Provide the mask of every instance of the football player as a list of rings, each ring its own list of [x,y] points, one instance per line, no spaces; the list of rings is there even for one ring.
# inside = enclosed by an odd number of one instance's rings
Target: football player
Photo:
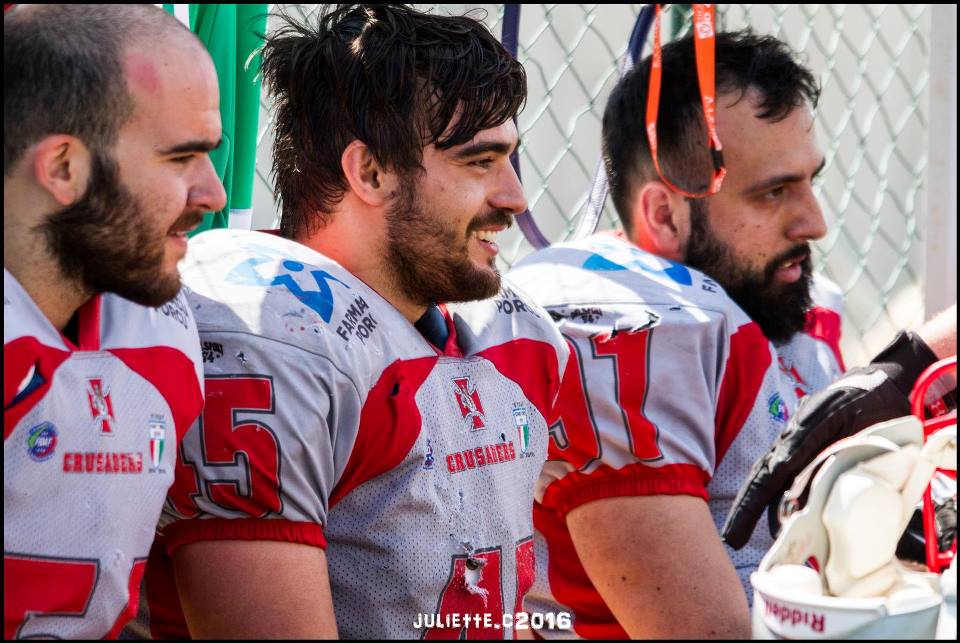
[[[815,138],[813,112],[819,92],[815,78],[780,40],[744,33],[716,35],[716,124],[727,172],[720,193],[706,194],[713,169],[691,37],[664,46],[657,139],[660,170],[654,165],[645,122],[651,69],[649,58],[624,77],[611,94],[603,119],[603,149],[611,193],[624,230],[548,249],[525,259],[510,276],[554,316],[574,350],[557,420],[535,507],[537,582],[526,603],[532,611],[573,612],[575,632],[582,637],[693,638],[749,637],[748,578],[773,540],[759,531],[741,552],[725,548],[717,533],[749,468],[781,432],[795,409],[797,397],[826,385],[841,372],[839,294],[825,283],[812,280],[810,243],[827,232],[812,186],[825,161]],[[560,634],[543,628],[542,636]]]
[[[206,211],[222,209],[226,196],[207,154],[221,139],[216,69],[201,43],[166,12],[149,5],[41,5],[16,7],[4,14],[4,638],[113,638],[136,611],[140,583],[162,505],[174,476],[176,443],[198,415],[203,403],[199,342],[193,317],[182,295],[177,265],[186,252],[186,236]]]
[[[798,473],[829,445],[880,422],[911,414],[909,396],[919,376],[937,360],[956,355],[956,303],[929,320],[917,332],[903,331],[866,366],[851,369],[828,387],[805,399],[786,429],[771,447],[755,464],[738,494],[723,531],[724,540],[735,547],[741,547],[750,537],[764,510],[769,508],[771,527],[776,528],[775,520],[780,499]],[[951,379],[926,405],[932,416],[956,408],[956,384]],[[955,503],[943,505],[944,516],[955,524]]]
[[[207,232],[194,239],[184,273],[204,349],[207,401],[202,418],[183,443],[177,478],[163,520],[163,549],[147,576],[153,635],[214,637],[468,638],[511,635],[510,620],[533,581],[531,509],[534,485],[546,456],[548,408],[554,403],[568,348],[546,314],[503,283],[494,267],[498,236],[525,207],[524,193],[508,157],[519,143],[514,118],[525,97],[525,72],[480,22],[469,17],[435,16],[394,4],[326,7],[312,23],[286,18],[264,45],[262,72],[276,103],[274,170],[283,208],[280,235],[232,231]],[[179,592],[183,617],[170,610]]]

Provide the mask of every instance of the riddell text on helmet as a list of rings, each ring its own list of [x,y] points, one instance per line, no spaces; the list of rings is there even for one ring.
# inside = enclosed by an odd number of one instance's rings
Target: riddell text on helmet
[[[802,623],[807,625],[814,631],[820,633],[824,632],[825,622],[825,614],[790,607],[785,605],[781,605],[768,599],[764,599],[765,609],[766,614],[779,619],[783,624],[789,621],[792,626]]]

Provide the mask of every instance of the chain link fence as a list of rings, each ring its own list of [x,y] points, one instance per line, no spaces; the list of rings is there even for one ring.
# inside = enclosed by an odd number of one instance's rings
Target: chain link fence
[[[817,115],[818,135],[827,161],[817,191],[831,232],[815,245],[815,267],[840,286],[846,298],[843,350],[849,366],[865,363],[899,328],[914,327],[923,321],[924,244],[922,238],[922,213],[927,161],[930,5],[718,5],[718,28],[730,30],[749,26],[757,32],[773,34],[788,42],[820,79],[823,91]],[[570,235],[586,201],[599,158],[601,121],[606,99],[618,77],[617,69],[640,5],[555,5],[524,5],[520,25],[519,59],[527,69],[529,99],[519,119],[521,172],[531,210],[541,230],[554,242]],[[254,206],[254,227],[275,226],[278,217],[269,177],[271,130],[269,105],[263,102]],[[516,226],[501,236],[501,262],[504,269],[532,250]],[[472,5],[499,36],[504,5]],[[671,24],[665,24],[665,37],[685,32],[682,5],[676,5]],[[614,227],[618,220],[608,199],[601,226]],[[438,12],[464,12],[463,5],[425,5]],[[316,11],[316,5],[298,5],[294,11],[308,16]]]

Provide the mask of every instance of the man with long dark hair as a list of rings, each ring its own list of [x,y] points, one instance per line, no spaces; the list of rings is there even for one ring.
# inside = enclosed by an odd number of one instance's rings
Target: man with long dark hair
[[[98,638],[115,636],[136,611],[140,582],[162,504],[173,479],[176,443],[202,410],[202,367],[195,323],[182,294],[177,264],[187,250],[186,234],[200,222],[204,212],[222,208],[226,195],[207,155],[222,137],[216,71],[201,42],[169,15],[154,6],[86,5],[19,6],[4,15],[4,638]]]
[[[611,194],[624,230],[549,249],[524,260],[510,276],[555,316],[580,357],[582,385],[565,378],[554,442],[535,513],[539,573],[527,606],[538,611],[573,611],[575,632],[585,637],[742,637],[750,634],[747,600],[748,576],[773,540],[759,531],[743,551],[726,550],[717,532],[750,466],[782,431],[796,407],[796,395],[821,388],[839,374],[839,317],[834,310],[812,307],[810,242],[827,232],[812,186],[824,163],[812,124],[819,90],[811,72],[795,62],[791,51],[781,41],[744,32],[716,35],[716,120],[727,172],[720,192],[697,199],[680,193],[704,194],[713,170],[691,36],[663,47],[662,86],[657,132],[660,172],[653,163],[645,118],[651,65],[648,58],[623,78],[611,94],[603,120],[603,147]]]
[[[546,453],[547,417],[567,358],[567,348],[545,313],[502,284],[495,266],[496,238],[526,206],[521,186],[508,158],[519,142],[513,119],[526,98],[524,71],[479,21],[469,17],[435,16],[397,5],[351,5],[327,8],[310,24],[286,18],[264,45],[262,72],[275,102],[274,174],[283,209],[280,236],[222,230],[197,235],[184,271],[207,359],[207,404],[197,429],[187,437],[163,532],[189,632],[200,637],[319,637],[376,638],[510,635],[511,615],[532,583],[532,492]],[[174,594],[147,572],[154,635],[184,634],[160,622]]]

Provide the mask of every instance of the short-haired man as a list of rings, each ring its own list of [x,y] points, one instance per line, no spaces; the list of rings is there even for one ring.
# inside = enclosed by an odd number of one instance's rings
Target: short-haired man
[[[200,42],[164,11],[152,6],[86,5],[40,5],[13,8],[4,15],[4,638],[113,638],[136,611],[140,582],[162,505],[173,478],[177,441],[198,416],[203,404],[199,343],[193,318],[181,294],[177,264],[186,251],[186,235],[208,211],[223,208],[225,193],[207,156],[221,138],[217,77],[212,63]]]
[[[567,359],[567,348],[546,314],[503,285],[494,266],[497,236],[525,206],[524,192],[508,158],[519,142],[513,118],[526,97],[523,70],[481,23],[469,17],[434,16],[396,5],[351,5],[322,11],[315,25],[288,20],[268,37],[263,54],[264,79],[277,101],[274,169],[283,207],[281,236],[231,231],[206,232],[194,239],[184,273],[205,350],[207,403],[201,421],[184,441],[180,470],[163,531],[189,632],[197,637],[306,637],[389,638],[510,635],[510,620],[533,581],[531,512],[534,486],[547,453],[547,416]],[[158,621],[167,598],[147,573],[154,635],[181,633]]]
[[[565,378],[548,462],[542,475],[535,512],[538,581],[526,604],[533,611],[572,611],[575,633],[585,637],[745,637],[751,634],[745,590],[750,572],[773,541],[759,530],[743,551],[726,550],[717,531],[753,461],[773,442],[796,406],[796,395],[824,386],[840,372],[838,313],[812,309],[810,242],[827,231],[811,184],[825,162],[815,139],[812,110],[819,93],[812,73],[795,63],[787,46],[773,38],[742,33],[716,35],[717,126],[728,171],[720,193],[706,198],[688,198],[668,187],[652,163],[645,124],[650,59],[623,78],[610,97],[603,121],[604,154],[613,200],[624,226],[622,235],[602,234],[542,251],[522,261],[510,277],[550,311],[579,357],[579,377]],[[692,41],[689,37],[664,46],[658,132],[660,165],[669,181],[692,193],[704,193],[713,168],[708,150]]]

